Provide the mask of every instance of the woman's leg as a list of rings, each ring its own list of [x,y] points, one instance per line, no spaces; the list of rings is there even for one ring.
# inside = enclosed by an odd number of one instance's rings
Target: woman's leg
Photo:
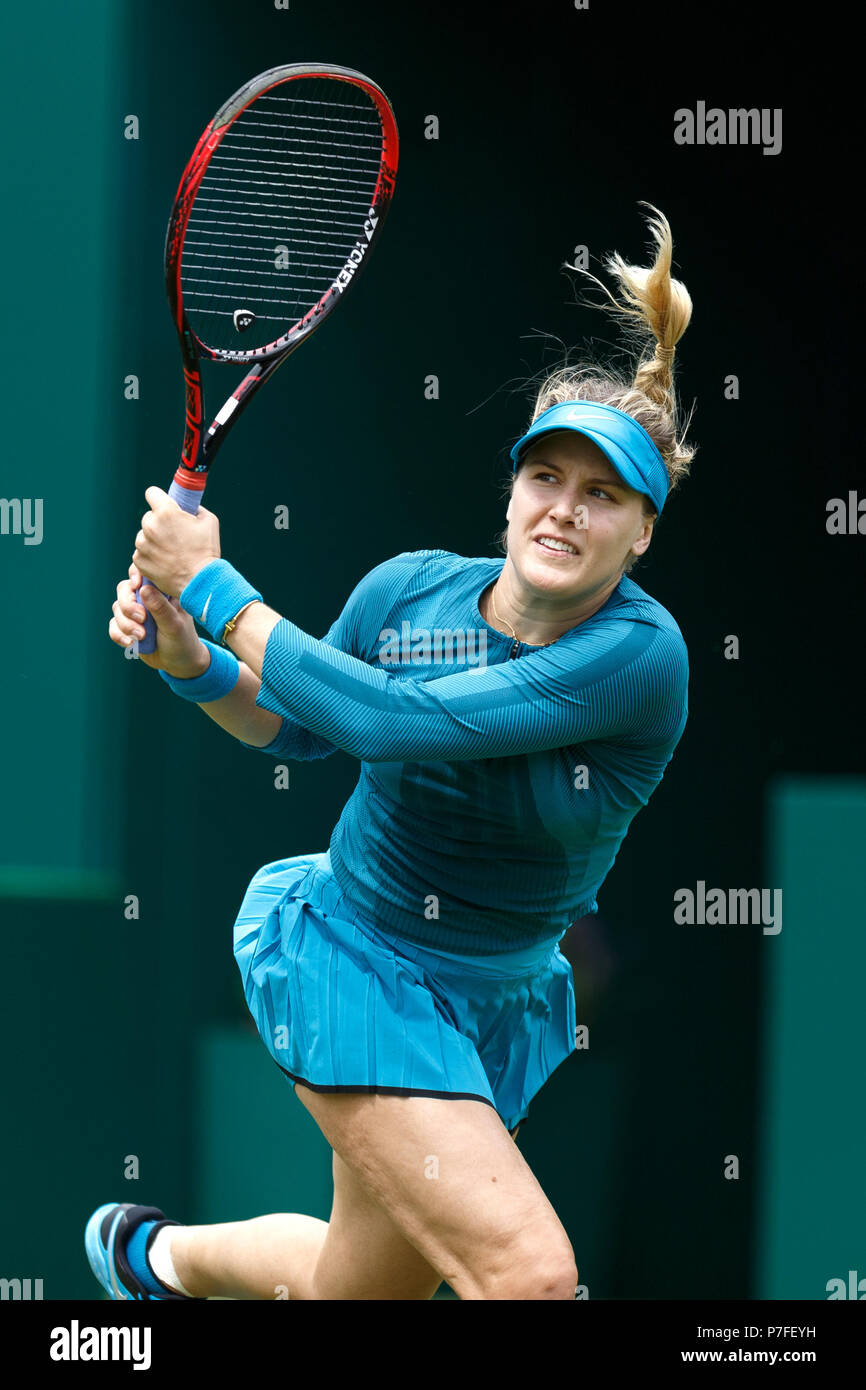
[[[461,1299],[574,1299],[578,1280],[573,1251],[565,1231],[543,1191],[493,1108],[479,1101],[394,1095],[315,1092],[298,1082],[295,1090],[331,1145],[405,1238]],[[314,1279],[314,1297],[339,1298],[352,1279],[352,1269],[338,1263],[351,1253],[350,1231],[342,1248],[343,1231],[329,1229]]]
[[[442,1281],[357,1180],[338,1154],[333,1154],[334,1197],[330,1223],[298,1214],[274,1214],[239,1222],[171,1229],[171,1251],[175,1269],[184,1287],[195,1296],[243,1299],[430,1299]],[[328,1250],[322,1285],[314,1287],[314,1279],[327,1238]],[[335,1268],[338,1280],[333,1292],[326,1288]]]
[[[273,1215],[238,1223],[172,1229],[171,1250],[178,1276],[189,1292],[201,1296],[310,1300],[430,1299],[444,1277],[460,1298],[573,1298],[578,1278],[571,1246],[546,1197],[495,1112],[482,1102],[348,1093],[317,1093],[297,1082],[296,1091],[334,1148],[334,1204],[329,1224],[301,1215]]]
[[[313,1276],[312,1287],[305,1297],[322,1300],[430,1300],[442,1283],[442,1277],[406,1237],[337,1152],[333,1152],[334,1204],[327,1232]]]
[[[166,1228],[170,1233],[170,1251],[176,1274],[187,1293],[200,1298],[217,1297],[244,1300],[273,1300],[309,1296],[310,1282],[328,1231],[328,1222],[300,1214],[276,1213],[236,1222]]]
[[[442,1277],[406,1238],[382,1206],[339,1155],[333,1152],[334,1206],[328,1232],[315,1273],[315,1297],[322,1299],[377,1299],[430,1300],[443,1282]],[[511,1134],[515,1141],[520,1125]],[[356,1291],[351,1291],[350,1280]]]

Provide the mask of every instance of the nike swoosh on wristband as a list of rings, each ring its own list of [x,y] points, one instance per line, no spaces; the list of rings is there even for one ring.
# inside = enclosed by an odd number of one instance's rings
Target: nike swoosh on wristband
[[[212,591],[208,596],[201,614],[200,621],[203,625],[205,623],[207,610],[212,597]]]

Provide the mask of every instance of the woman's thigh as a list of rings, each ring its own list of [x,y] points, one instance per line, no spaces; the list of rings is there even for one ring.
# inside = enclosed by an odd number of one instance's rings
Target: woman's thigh
[[[297,1081],[295,1091],[335,1151],[335,1200],[331,1223],[316,1273],[316,1288],[320,1298],[430,1298],[444,1278],[460,1299],[517,1298],[573,1298],[577,1277],[570,1241],[549,1202],[495,1110],[479,1101],[362,1093],[319,1093]]]
[[[326,1237],[316,1267],[314,1281],[315,1296],[323,1300],[430,1300],[442,1282],[442,1277],[407,1238],[382,1206],[335,1150],[333,1156],[334,1199]]]
[[[316,1270],[315,1286],[319,1299],[386,1300],[430,1300],[442,1283],[442,1277],[409,1241],[385,1209],[337,1152],[333,1151],[334,1198],[328,1232]],[[516,1141],[520,1125],[510,1135]]]

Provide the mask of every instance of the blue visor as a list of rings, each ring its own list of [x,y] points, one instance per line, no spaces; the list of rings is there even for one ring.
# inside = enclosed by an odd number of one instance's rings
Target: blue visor
[[[522,456],[538,437],[557,430],[569,429],[586,436],[600,448],[624,482],[634,490],[645,495],[652,501],[657,514],[661,514],[669,488],[669,479],[663,458],[648,433],[631,415],[605,404],[577,400],[554,405],[540,414],[525,435],[515,444],[510,453],[515,471]]]

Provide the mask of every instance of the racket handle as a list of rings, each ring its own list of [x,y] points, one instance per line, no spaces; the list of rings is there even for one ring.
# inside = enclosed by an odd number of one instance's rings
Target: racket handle
[[[185,511],[191,514],[197,513],[202,497],[202,488],[191,489],[180,485],[176,475],[170,486],[168,495]],[[155,622],[151,614],[145,608],[145,637],[137,641],[137,651],[142,654],[152,654],[157,648],[157,631]],[[142,576],[142,581],[136,596],[140,593],[140,588],[153,582]]]

